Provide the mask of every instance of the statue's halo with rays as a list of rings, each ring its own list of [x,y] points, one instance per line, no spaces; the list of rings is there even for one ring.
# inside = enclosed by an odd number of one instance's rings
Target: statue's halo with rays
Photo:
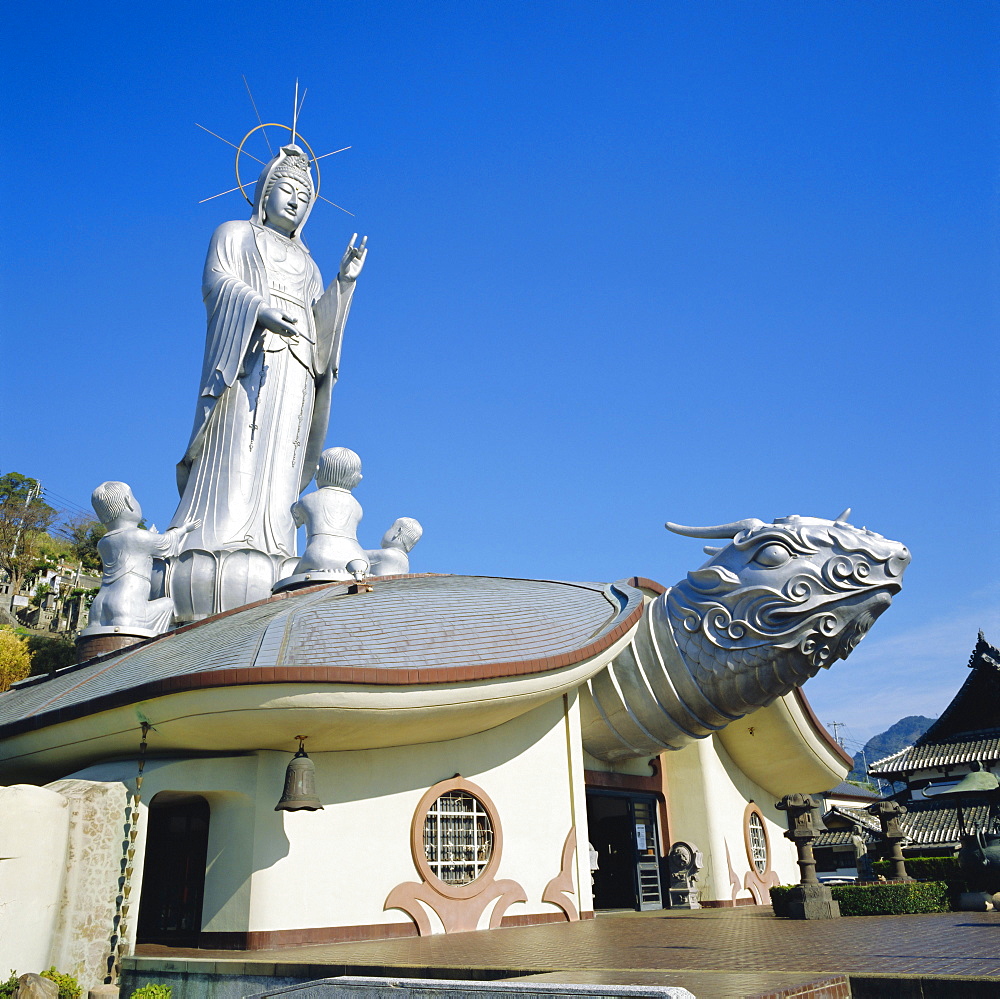
[[[247,194],[240,176],[240,154],[251,155],[244,152],[244,146],[247,141],[254,133],[267,127],[276,127],[288,130],[293,137],[293,144],[296,139],[302,142],[308,151],[310,165],[315,167],[316,172],[315,197],[320,198],[321,174],[314,151],[306,139],[291,126],[273,122],[271,123],[262,123],[250,130],[244,137],[237,148],[235,163],[235,171],[238,187],[249,204],[253,205],[253,201]]]
[[[320,195],[321,173],[318,163],[319,160],[353,148],[348,146],[316,157],[312,147],[298,130],[297,123],[299,113],[304,102],[307,90],[303,92],[301,102],[298,96],[298,81],[296,81],[293,111],[293,122],[291,126],[275,122],[263,123],[245,76],[244,81],[259,124],[247,132],[238,145],[198,123],[195,125],[236,149],[235,168],[237,187],[224,191],[201,200],[199,205],[239,190],[250,205],[254,203],[247,193],[240,172],[240,155],[246,156],[262,165],[267,165],[264,161],[248,152],[244,147],[251,136],[260,130],[273,157],[273,151],[265,129],[269,127],[287,130],[290,134],[292,143],[301,141],[308,151],[310,166],[315,167],[316,174],[315,197],[354,217],[354,213]]]

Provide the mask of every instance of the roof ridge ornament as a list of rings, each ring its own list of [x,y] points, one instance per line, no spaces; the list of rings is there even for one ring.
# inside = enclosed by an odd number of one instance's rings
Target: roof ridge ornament
[[[967,665],[971,669],[975,669],[981,664],[992,666],[1000,671],[1000,650],[986,640],[983,629],[979,629],[977,641]]]

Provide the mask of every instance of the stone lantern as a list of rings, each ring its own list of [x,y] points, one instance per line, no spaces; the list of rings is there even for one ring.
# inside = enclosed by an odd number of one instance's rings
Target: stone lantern
[[[818,881],[815,871],[816,863],[811,843],[818,835],[815,816],[820,804],[808,794],[792,794],[784,796],[775,806],[787,813],[788,829],[784,835],[795,844],[798,856],[797,861],[801,874],[800,883],[789,893],[788,904],[789,916],[794,919],[821,919],[836,918],[840,916],[839,903],[833,900],[830,889]]]
[[[878,817],[881,827],[881,834],[887,857],[894,865],[893,879],[905,881],[914,880],[907,875],[901,845],[905,837],[899,823],[900,817],[908,811],[904,806],[892,800],[881,800],[874,803],[869,810]]]

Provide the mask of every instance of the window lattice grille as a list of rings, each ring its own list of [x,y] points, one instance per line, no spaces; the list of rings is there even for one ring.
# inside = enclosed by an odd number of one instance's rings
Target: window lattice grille
[[[768,861],[767,839],[761,818],[756,812],[751,812],[748,819],[749,837],[753,863],[758,873],[763,874],[767,871]]]
[[[493,850],[493,830],[491,821],[483,804],[467,791],[455,790],[442,795],[432,804],[425,817],[423,829],[423,843],[425,856],[432,873],[447,884],[462,885],[470,883],[480,875],[490,860]]]

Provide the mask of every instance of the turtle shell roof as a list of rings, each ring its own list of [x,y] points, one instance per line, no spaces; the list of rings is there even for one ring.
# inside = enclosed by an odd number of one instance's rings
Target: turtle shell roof
[[[0,737],[127,703],[185,690],[252,683],[355,683],[391,686],[472,681],[542,672],[570,665],[599,654],[638,623],[643,601],[638,579],[612,584],[440,575],[376,578],[372,593],[349,593],[347,584],[328,584],[294,591],[181,628],[137,646],[42,677],[29,678],[0,696]]]

